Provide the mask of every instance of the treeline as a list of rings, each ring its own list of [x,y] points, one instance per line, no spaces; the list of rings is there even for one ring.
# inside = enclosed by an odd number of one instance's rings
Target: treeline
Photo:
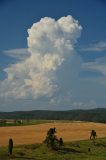
[[[28,119],[45,120],[65,120],[82,121],[88,121],[97,122],[106,123],[106,109],[104,108],[97,108],[99,109],[83,110],[77,110],[61,111],[55,111],[41,110],[25,111],[6,112],[0,112],[0,119]]]

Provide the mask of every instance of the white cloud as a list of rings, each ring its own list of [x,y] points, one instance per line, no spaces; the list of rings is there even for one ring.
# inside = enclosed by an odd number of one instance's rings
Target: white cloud
[[[74,109],[88,109],[97,108],[97,105],[95,101],[93,100],[86,100],[86,102],[82,100],[81,102],[81,100],[77,100],[73,98],[72,93],[73,92],[66,91],[68,92],[59,95],[50,99],[50,106],[55,107],[56,110],[56,106],[57,107],[61,106],[61,109],[65,110],[66,108],[66,110],[69,109],[67,110]]]
[[[105,77],[106,75],[106,58],[104,57],[100,58],[96,59],[97,60],[93,62],[89,62],[83,63],[82,68],[83,66],[83,69],[94,71],[101,72]]]
[[[51,103],[49,104],[53,106],[57,105],[55,106],[62,105],[66,105],[71,103],[72,101],[72,93],[69,91],[64,92],[66,93],[62,93],[57,96],[53,96],[55,97],[51,98],[49,103]]]
[[[90,101],[85,103],[85,102],[78,101],[74,102],[71,104],[74,109],[90,109],[97,108],[97,105],[95,101],[94,100],[90,100]]]
[[[95,59],[97,60],[93,62],[87,62],[82,64],[82,69],[86,71],[90,71],[93,72],[91,71],[101,74],[101,76],[96,77],[92,76],[94,77],[88,77],[85,79],[93,82],[98,85],[99,84],[103,85],[103,86],[106,85],[106,57],[102,57],[102,58]],[[100,87],[102,88],[102,86]]]
[[[88,52],[92,51],[95,52],[99,52],[106,51],[106,41],[102,41],[94,44],[89,45],[88,47],[84,47],[79,50],[81,51]]]
[[[15,49],[7,50],[3,51],[3,53],[14,58],[16,58],[20,60],[24,60],[26,58],[30,56],[30,53],[27,48],[21,48],[19,49]]]
[[[0,86],[1,96],[11,96],[17,98],[22,98],[29,97],[38,98],[42,96],[48,96],[48,97],[52,96],[54,92],[58,90],[58,86],[56,83],[56,78],[55,73],[62,64],[67,58],[67,57],[72,55],[74,52],[74,45],[77,41],[77,38],[80,37],[82,27],[78,24],[78,20],[77,22],[72,16],[66,16],[68,17],[63,17],[56,21],[57,20],[47,17],[43,18],[38,22],[33,24],[31,28],[29,29],[28,30],[28,52],[24,49],[20,51],[18,50],[5,51],[8,55],[10,54],[11,56],[20,57],[25,57],[19,60],[21,60],[21,61],[15,64],[10,65],[9,67],[4,69],[8,76],[5,80],[1,82]],[[28,54],[27,58],[26,59],[27,52]],[[29,55],[30,52],[30,57]]]

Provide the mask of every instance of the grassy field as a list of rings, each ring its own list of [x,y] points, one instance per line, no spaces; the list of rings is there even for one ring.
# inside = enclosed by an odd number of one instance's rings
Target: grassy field
[[[50,149],[44,144],[38,144],[24,145],[16,146],[14,149],[13,153],[13,157],[11,158],[10,159],[7,153],[7,149],[6,147],[0,148],[0,160],[11,160],[9,159],[16,160],[106,160],[106,138],[102,138],[97,140],[95,145],[89,140],[78,141],[72,142],[66,142],[62,148],[60,150],[56,151]],[[88,152],[88,148],[92,149],[90,150],[92,151]]]

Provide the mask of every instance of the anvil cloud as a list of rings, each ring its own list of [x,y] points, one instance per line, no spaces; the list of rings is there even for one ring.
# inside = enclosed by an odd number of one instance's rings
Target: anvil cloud
[[[27,40],[28,44],[28,50],[30,54],[31,55],[24,59],[24,58],[20,61],[15,64],[13,64],[3,70],[7,73],[7,78],[1,82],[0,87],[1,92],[1,96],[11,96],[17,98],[33,97],[35,99],[40,98],[38,97],[44,96],[51,97],[58,89],[58,85],[56,84],[56,80],[57,78],[55,72],[59,69],[57,68],[61,67],[63,62],[74,53],[74,45],[77,41],[77,40],[80,36],[82,28],[79,24],[77,20],[75,20],[72,16],[68,15],[70,16],[62,17],[58,20],[52,19],[54,18],[46,17],[42,18],[39,22],[34,23],[30,29],[28,29],[28,36]]]

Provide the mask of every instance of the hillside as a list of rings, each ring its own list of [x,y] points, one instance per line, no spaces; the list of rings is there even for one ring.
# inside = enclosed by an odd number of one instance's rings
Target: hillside
[[[16,146],[13,151],[13,156],[11,159],[19,160],[55,160],[106,160],[106,138],[102,139],[99,139],[97,140],[95,145],[90,141],[83,141],[71,142],[65,143],[63,147],[60,150],[54,151],[48,148],[47,147],[45,144],[38,144],[24,145]],[[7,153],[7,149],[6,147],[0,149],[0,160],[8,160],[10,159],[9,157]],[[91,151],[89,153],[88,149],[89,147]]]
[[[55,111],[41,110],[25,111],[6,112],[0,112],[0,119],[34,119],[41,120],[39,119],[46,120],[44,119],[49,120],[67,120],[84,121],[88,121],[99,122],[106,123],[106,109],[104,108],[97,108],[99,109],[85,110],[77,110],[61,111]]]

